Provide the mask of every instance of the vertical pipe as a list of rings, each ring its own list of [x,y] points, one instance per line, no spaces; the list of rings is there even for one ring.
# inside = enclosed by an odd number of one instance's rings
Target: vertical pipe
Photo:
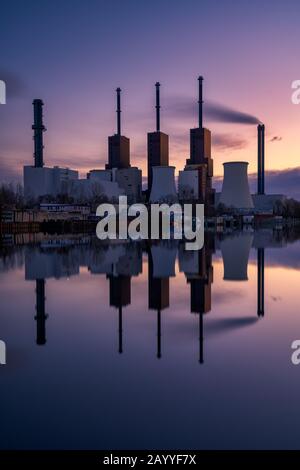
[[[257,159],[258,157],[257,166],[257,193],[260,194],[261,194],[261,136],[260,123],[257,128],[258,132],[258,137],[257,135],[258,141],[258,150]]]
[[[261,194],[265,194],[265,127],[263,124],[261,127]]]
[[[117,135],[121,136],[121,97],[120,99],[121,89],[119,88],[116,89],[117,95],[117,131]]]
[[[43,113],[42,109],[43,105],[43,101],[40,99],[36,99],[33,101],[34,115],[34,123],[32,126],[32,130],[34,130],[34,159],[35,167],[44,167],[43,156],[43,132],[46,130],[43,124]]]
[[[159,132],[160,130],[160,89],[159,91],[160,83],[158,82],[157,81],[155,85],[156,89],[156,131]]]
[[[198,77],[199,87],[199,91],[198,110],[198,114],[199,124],[199,128],[202,128],[203,126],[203,77],[201,76]]]

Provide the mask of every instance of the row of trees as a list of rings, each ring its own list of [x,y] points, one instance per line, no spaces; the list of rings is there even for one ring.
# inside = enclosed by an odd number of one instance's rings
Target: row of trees
[[[86,197],[82,194],[77,194],[76,197],[72,197],[66,194],[60,194],[56,196],[48,195],[38,198],[38,200],[32,198],[25,201],[23,188],[21,184],[5,183],[0,184],[0,205],[13,205],[17,208],[38,207],[40,203],[49,203],[70,204],[74,203],[87,204],[95,206],[108,201],[107,197],[100,190],[100,188],[93,188],[90,194],[90,197]],[[287,218],[296,218],[300,219],[300,202],[291,198],[283,201],[279,200],[274,202],[273,211],[274,215],[278,215]],[[215,215],[221,215],[226,214],[230,215],[235,212],[234,208],[219,204],[215,211]],[[165,203],[171,203],[175,201],[171,200],[166,200]]]
[[[290,198],[283,201],[279,200],[275,201],[273,207],[273,214],[276,216],[282,216],[285,218],[295,218],[300,219],[300,202],[294,199]],[[235,209],[232,207],[228,207],[223,204],[219,204],[216,209],[215,212],[216,215],[232,215],[235,213]]]
[[[3,182],[0,186],[0,205],[14,205],[18,208],[20,208],[24,207],[24,197],[23,188],[20,184],[16,184],[16,185],[12,183],[7,184]]]
[[[107,197],[99,191],[95,191],[91,192],[90,197],[86,197],[82,194],[78,194],[74,197],[72,197],[67,194],[58,194],[57,196],[47,195],[38,198],[30,197],[24,198],[24,193],[22,185],[10,183],[9,184],[3,183],[0,186],[0,206],[14,206],[18,209],[31,208],[38,207],[42,203],[47,203],[70,204],[76,203],[81,204],[87,204],[95,206],[108,201]]]

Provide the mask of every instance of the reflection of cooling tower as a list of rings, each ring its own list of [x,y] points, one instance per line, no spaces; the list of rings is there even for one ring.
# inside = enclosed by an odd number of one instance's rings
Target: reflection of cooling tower
[[[248,180],[247,172],[248,162],[227,162],[223,164],[224,166],[224,176],[222,190],[219,202],[224,205],[228,207],[233,207],[239,209],[250,209],[254,208],[252,198],[250,194]]]
[[[175,184],[175,167],[171,166],[152,166],[152,186],[150,196],[150,202],[173,202],[177,201],[177,196]]]
[[[221,241],[220,245],[223,259],[224,271],[224,280],[233,281],[241,281],[248,280],[247,272],[247,268],[250,249],[252,245],[253,235],[249,233],[245,233],[247,234],[242,234],[236,237],[227,238]]]
[[[163,245],[151,245],[151,252],[153,264],[153,278],[166,278],[175,276],[175,264],[177,252],[177,245],[171,247]]]

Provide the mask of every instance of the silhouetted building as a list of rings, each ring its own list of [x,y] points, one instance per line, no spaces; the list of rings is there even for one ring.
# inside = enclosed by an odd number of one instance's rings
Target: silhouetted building
[[[156,88],[156,131],[154,132],[148,133],[148,194],[150,195],[152,184],[153,175],[152,174],[152,167],[157,166],[169,166],[169,136],[166,134],[160,131],[160,98],[159,89],[160,85],[158,82],[155,84]]]

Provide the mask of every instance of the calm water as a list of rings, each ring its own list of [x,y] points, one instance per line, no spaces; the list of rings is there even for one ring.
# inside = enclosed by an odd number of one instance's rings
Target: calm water
[[[299,448],[300,397],[300,368],[291,364],[291,342],[300,337],[300,242],[295,234],[287,236],[269,231],[207,237],[205,249],[200,252],[184,252],[184,245],[170,242],[152,245],[127,243],[101,244],[88,238],[57,240],[43,239],[20,246],[7,239],[1,249],[0,272],[1,313],[0,320],[0,338],[7,344],[7,366],[0,366],[1,399],[0,404],[0,448],[23,449],[63,448],[67,449],[186,448],[205,449],[226,448]]]

